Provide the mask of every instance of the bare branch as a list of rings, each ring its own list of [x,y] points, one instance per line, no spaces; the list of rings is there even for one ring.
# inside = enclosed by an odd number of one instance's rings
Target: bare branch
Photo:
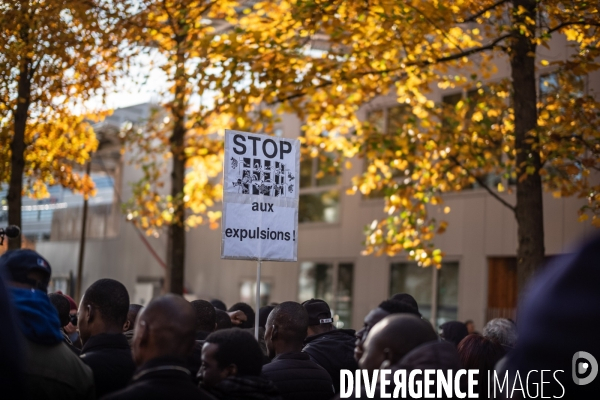
[[[516,213],[516,207],[512,205],[499,196],[496,192],[491,189],[481,177],[477,176],[470,170],[464,167],[456,157],[450,155],[449,158],[458,166],[467,172],[467,174],[474,178],[480,186],[482,186],[488,193],[502,204],[508,208],[514,213]]]
[[[465,19],[461,21],[458,21],[461,23],[476,22],[476,19],[487,12],[506,3],[507,3],[511,0],[500,0],[500,1],[487,7]]]
[[[546,33],[549,34],[559,30],[565,27],[576,25],[582,25],[586,26],[587,25],[591,26],[600,27],[600,23],[596,21],[586,20],[582,20],[584,21],[572,21],[564,22],[554,27],[549,29]]]

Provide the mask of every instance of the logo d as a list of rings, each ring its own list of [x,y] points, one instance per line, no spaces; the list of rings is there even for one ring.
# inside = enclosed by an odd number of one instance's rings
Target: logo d
[[[586,385],[592,382],[596,377],[598,373],[598,364],[595,358],[589,353],[582,351],[580,351],[575,353],[572,359],[572,377],[575,384],[580,385]],[[584,378],[580,378],[576,375],[583,374],[588,371],[590,371],[589,375]],[[583,362],[578,365],[578,360],[583,359],[587,362]]]

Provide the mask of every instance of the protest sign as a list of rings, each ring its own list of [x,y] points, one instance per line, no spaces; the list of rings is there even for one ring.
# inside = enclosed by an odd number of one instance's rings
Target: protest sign
[[[295,140],[237,131],[225,130],[225,141],[221,258],[281,261],[297,261],[298,206],[300,142]]]

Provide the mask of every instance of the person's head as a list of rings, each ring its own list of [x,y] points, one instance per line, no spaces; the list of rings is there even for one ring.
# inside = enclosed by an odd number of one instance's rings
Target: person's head
[[[462,367],[466,369],[493,370],[496,363],[505,355],[505,351],[501,345],[496,341],[477,334],[472,334],[465,337],[459,344],[457,348]]]
[[[364,319],[363,328],[357,331],[355,335],[356,339],[356,343],[354,352],[354,356],[357,361],[360,360],[363,353],[363,345],[369,332],[373,326],[387,316],[393,314],[410,314],[419,317],[421,316],[417,310],[409,304],[405,302],[401,302],[393,300],[387,300],[382,302],[379,306],[368,313]]]
[[[160,357],[169,356],[184,359],[188,356],[195,342],[196,322],[196,314],[190,303],[180,296],[172,294],[168,294],[153,299],[147,306],[143,308],[136,321],[132,346],[132,352],[135,363],[139,366],[150,360]]]
[[[369,333],[364,345],[364,352],[359,362],[360,368],[366,369],[370,372],[380,368],[388,368],[399,361],[409,352],[421,344],[437,340],[437,335],[429,322],[411,314],[401,314],[399,315],[389,315],[376,324]]]
[[[234,311],[241,311],[247,316],[247,320],[242,323],[243,324],[236,326],[243,329],[253,328],[255,324],[255,312],[251,306],[243,302],[239,302],[231,306],[228,310],[229,312]]]
[[[301,351],[305,337],[306,339],[308,324],[308,315],[304,307],[299,303],[288,301],[277,305],[269,315],[266,326],[265,337],[265,342],[267,349],[268,357],[273,358],[279,354],[294,351]]]
[[[458,345],[468,334],[467,328],[464,323],[457,321],[448,321],[440,326],[441,329],[440,336],[446,341],[453,344],[454,346],[458,346]]]
[[[263,362],[263,355],[259,345],[255,338],[248,332],[236,329],[229,329],[211,333],[206,339],[202,349],[202,365],[200,370],[200,374],[202,378],[202,385],[206,387],[211,387],[216,385],[226,378],[232,376],[260,376]]]
[[[418,312],[418,304],[413,296],[407,293],[397,293],[390,298],[390,300],[402,302],[406,303],[410,305],[416,309]]]
[[[274,308],[276,306],[272,305],[266,305],[268,306],[264,306],[259,309],[259,327],[265,328],[267,319],[270,313]]]
[[[67,334],[72,334],[76,332],[78,323],[77,319],[77,315],[78,307],[75,301],[70,296],[65,294],[60,291],[55,292],[62,295],[67,299],[69,303],[70,311],[69,313],[70,319],[69,323],[63,328]]]
[[[496,318],[491,320],[484,326],[482,334],[483,336],[494,340],[503,346],[511,349],[515,347],[518,335],[515,323],[505,318]]]
[[[325,301],[318,299],[311,299],[302,303],[302,305],[306,310],[308,314],[308,323],[307,336],[310,336],[330,331],[333,329],[333,320],[329,306]]]
[[[92,284],[86,291],[81,300],[78,313],[78,321],[81,340],[84,344],[92,336],[103,333],[116,333],[121,332],[126,321],[129,308],[129,296],[127,290],[123,284],[113,279],[100,279]]]
[[[62,327],[66,326],[70,321],[70,306],[68,301],[63,295],[56,293],[50,293],[48,296],[49,300],[57,311],[61,326]]]
[[[216,313],[216,331],[221,330],[228,329],[233,327],[230,316],[224,311],[219,309],[215,309]]]
[[[214,299],[210,300],[210,302],[213,306],[214,308],[218,310],[227,311],[227,308],[224,302],[218,299]]]
[[[127,316],[127,319],[123,327],[123,332],[130,331],[128,330],[133,330],[135,326],[135,322],[140,311],[143,307],[142,305],[136,304],[130,304],[129,309]]]
[[[203,300],[195,300],[190,303],[196,313],[196,332],[201,332],[208,333],[212,332],[216,330],[216,311],[214,306],[210,302]]]
[[[41,255],[34,251],[29,249],[19,249],[15,250],[10,250],[4,253],[0,258],[0,273],[5,273],[10,285],[17,288],[28,289],[34,289],[46,292],[51,276],[51,265]]]
[[[475,332],[475,326],[473,320],[468,320],[464,322],[467,329],[468,334],[476,333]]]

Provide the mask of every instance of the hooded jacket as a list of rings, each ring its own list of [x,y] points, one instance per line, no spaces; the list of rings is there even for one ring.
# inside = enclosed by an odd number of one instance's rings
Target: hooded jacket
[[[327,371],[312,361],[306,353],[300,352],[291,352],[278,355],[270,363],[263,366],[262,373],[263,377],[273,382],[279,391],[283,400],[328,400],[335,395],[332,381]]]
[[[24,359],[26,390],[25,398],[40,399],[94,399],[95,395],[92,371],[73,353],[63,341],[56,309],[52,306],[46,294],[38,290],[11,288],[12,299],[15,306],[21,331],[24,335],[25,355]]]
[[[214,387],[209,389],[209,393],[218,399],[229,400],[282,400],[278,390],[272,382],[264,378],[252,376],[233,376],[225,379]]]
[[[307,353],[312,361],[324,368],[329,374],[333,382],[336,393],[339,393],[340,383],[340,370],[347,369],[353,371],[357,369],[358,365],[354,357],[355,340],[355,331],[350,329],[335,329],[328,332],[310,336],[305,339],[305,346],[302,351]]]

